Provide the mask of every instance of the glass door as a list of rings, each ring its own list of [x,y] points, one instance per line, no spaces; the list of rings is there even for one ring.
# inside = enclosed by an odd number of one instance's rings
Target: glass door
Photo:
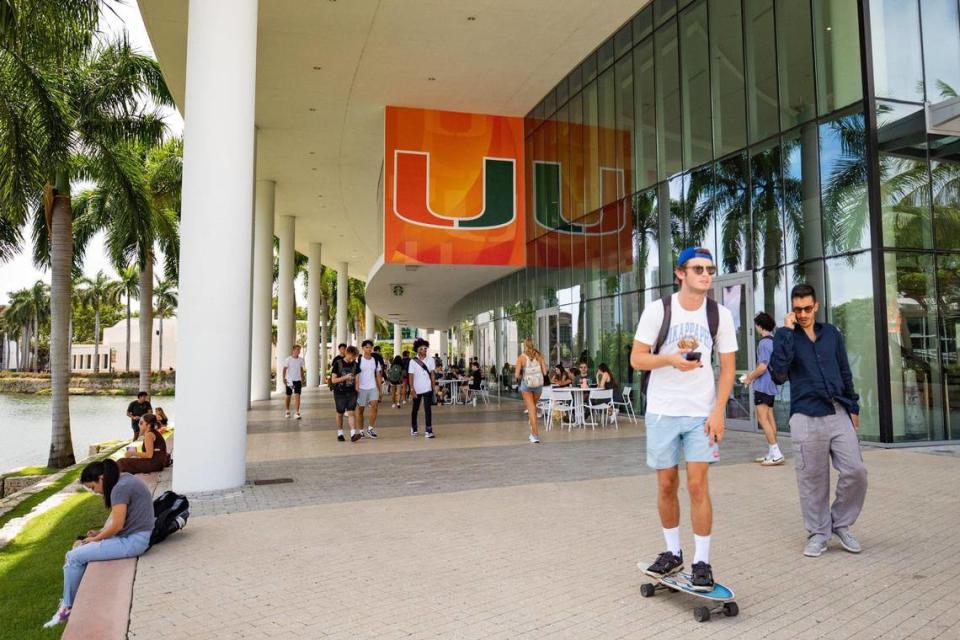
[[[738,430],[757,431],[751,387],[740,382],[740,377],[756,367],[754,328],[753,320],[754,310],[752,278],[750,272],[720,276],[715,279],[711,296],[730,311],[733,317],[737,338],[736,367],[734,387],[726,406],[726,428]],[[719,358],[714,358],[715,377],[719,378]]]
[[[553,308],[537,311],[537,334],[536,338],[537,344],[549,366],[559,361],[561,357],[560,330],[560,317],[559,308]]]

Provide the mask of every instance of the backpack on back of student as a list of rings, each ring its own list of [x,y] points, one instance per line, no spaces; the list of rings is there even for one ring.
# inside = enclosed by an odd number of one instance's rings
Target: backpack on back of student
[[[664,314],[659,333],[655,344],[651,346],[650,353],[657,354],[665,343],[670,327],[672,312],[672,300],[673,294],[662,297],[660,301],[664,308]],[[719,304],[711,298],[706,297],[706,307],[708,326],[712,341],[715,345],[719,324]],[[641,371],[641,393],[646,396],[652,370]]]
[[[155,522],[149,543],[151,547],[164,540],[170,535],[180,530],[185,526],[189,516],[189,502],[186,496],[171,491],[167,491],[155,499],[153,505],[155,518]]]
[[[399,364],[392,364],[387,371],[386,376],[388,382],[395,385],[400,383],[402,381],[403,371],[403,367]]]

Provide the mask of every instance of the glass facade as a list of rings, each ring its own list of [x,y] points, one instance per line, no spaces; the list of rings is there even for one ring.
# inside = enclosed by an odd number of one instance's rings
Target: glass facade
[[[696,243],[714,250],[720,270],[717,300],[736,295],[737,315],[765,310],[782,323],[793,284],[811,282],[821,296],[820,319],[836,324],[844,334],[862,410],[863,439],[888,442],[960,439],[960,275],[960,134],[928,113],[929,106],[957,97],[960,86],[960,10],[957,0],[865,0],[862,4],[851,0],[654,0],[577,65],[527,116],[525,125],[528,192],[527,209],[528,267],[467,295],[457,304],[458,322],[473,325],[473,349],[486,370],[502,375],[514,362],[524,336],[534,337],[553,362],[606,362],[622,385],[637,386],[628,362],[636,322],[646,305],[672,291],[672,264],[678,248]],[[781,429],[789,408],[789,384],[776,405]],[[870,51],[861,51],[861,29],[866,30]]]

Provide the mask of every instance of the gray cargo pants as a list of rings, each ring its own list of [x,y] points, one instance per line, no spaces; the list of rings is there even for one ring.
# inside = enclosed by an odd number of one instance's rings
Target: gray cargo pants
[[[820,534],[829,539],[835,530],[853,526],[862,508],[867,490],[867,472],[862,460],[857,433],[847,412],[840,404],[834,403],[836,414],[822,417],[812,417],[794,413],[789,422],[799,493],[799,499],[805,527],[809,535]],[[830,506],[830,460],[839,473],[835,501]]]

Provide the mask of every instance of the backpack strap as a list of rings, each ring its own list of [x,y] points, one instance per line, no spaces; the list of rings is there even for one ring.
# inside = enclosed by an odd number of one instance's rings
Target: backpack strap
[[[663,297],[660,301],[663,307],[663,318],[657,339],[654,345],[651,346],[651,354],[657,354],[665,342],[669,331],[672,313],[672,294]],[[652,371],[646,370],[641,373],[641,394],[646,395],[649,382]]]
[[[716,349],[716,338],[719,326],[719,304],[713,299],[707,296],[706,300],[707,306],[706,312],[707,310],[708,327],[714,347]]]

